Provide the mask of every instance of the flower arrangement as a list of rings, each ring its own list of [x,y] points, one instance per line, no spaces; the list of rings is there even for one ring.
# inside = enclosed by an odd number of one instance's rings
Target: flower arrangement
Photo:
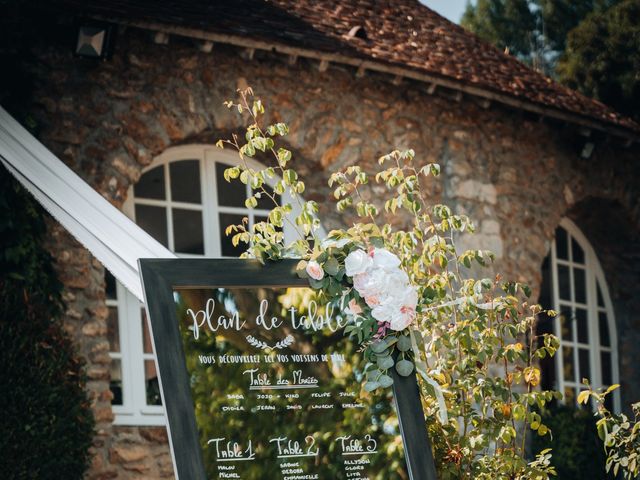
[[[291,165],[293,152],[275,143],[290,132],[284,123],[263,124],[265,116],[264,104],[249,89],[240,92],[240,101],[225,104],[250,120],[243,139],[237,135],[218,142],[218,146],[236,148],[241,159],[256,157],[269,164],[257,171],[245,163],[225,171],[227,181],[237,179],[252,188],[246,206],[253,209],[260,198],[269,197],[274,205],[266,220],[249,226],[247,221],[226,228],[234,244],[247,243],[246,256],[264,262],[290,258],[300,259],[296,270],[326,302],[335,304],[350,319],[343,332],[358,345],[366,361],[364,387],[368,392],[393,385],[392,368],[400,375],[419,374],[422,398],[439,475],[443,479],[547,479],[554,474],[549,451],[542,451],[531,461],[526,450],[527,434],[551,435],[537,411],[561,394],[539,389],[540,373],[536,360],[554,355],[559,343],[552,334],[537,335],[534,325],[543,308],[527,303],[531,292],[525,284],[503,281],[499,275],[475,279],[472,272],[490,266],[494,256],[486,250],[457,251],[456,236],[474,232],[470,218],[453,212],[447,205],[433,204],[429,185],[440,172],[440,165],[418,163],[412,150],[396,150],[379,158],[379,171],[373,176],[357,164],[333,173],[329,179],[338,212],[354,212],[358,218],[349,228],[332,230],[321,238],[318,203],[301,198],[306,186]],[[294,241],[286,243],[283,232],[285,224],[298,235]]]
[[[298,264],[298,272],[300,276],[309,278],[312,287],[321,290],[328,284],[339,283],[342,288],[332,301],[342,306],[344,311],[351,319],[350,325],[346,327],[345,332],[356,338],[362,344],[370,362],[365,369],[368,380],[363,387],[368,391],[392,385],[393,381],[387,370],[394,367],[401,376],[409,376],[414,370],[410,352],[416,342],[411,340],[411,326],[415,320],[418,301],[417,288],[410,283],[408,276],[401,267],[401,259],[387,249],[370,245],[364,247],[348,238],[324,242],[315,259],[303,260]],[[393,355],[395,349],[398,353]]]

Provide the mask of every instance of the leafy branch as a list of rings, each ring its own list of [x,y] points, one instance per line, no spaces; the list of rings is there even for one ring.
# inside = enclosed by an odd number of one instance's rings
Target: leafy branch
[[[275,144],[289,129],[282,123],[261,127],[264,106],[250,90],[240,91],[240,103],[226,102],[251,121],[242,143],[237,136],[220,144],[234,147],[242,159],[264,152],[275,156],[278,167],[253,170],[246,164],[226,170],[227,180],[238,179],[261,195],[266,194],[275,203],[267,222],[250,230],[245,226],[230,226],[235,241],[248,243],[248,255],[260,260],[299,257],[298,271],[323,300],[350,319],[343,332],[356,344],[365,361],[363,389],[371,391],[392,385],[391,368],[401,375],[420,374],[422,399],[441,479],[546,479],[555,474],[549,451],[540,451],[532,461],[527,460],[526,437],[531,431],[540,436],[552,435],[537,411],[561,395],[557,392],[541,390],[538,360],[555,354],[559,345],[554,335],[536,335],[537,316],[555,314],[529,302],[530,290],[526,285],[505,281],[498,275],[488,278],[472,278],[473,269],[492,265],[494,254],[483,250],[457,251],[456,237],[474,232],[472,220],[444,205],[430,203],[430,186],[440,174],[440,165],[420,162],[413,150],[396,150],[379,158],[378,172],[368,172],[364,165],[352,165],[333,173],[329,179],[338,212],[354,211],[359,220],[346,228],[333,230],[321,241],[316,237],[319,226],[316,203],[303,201],[304,184],[291,166],[292,152]],[[377,254],[394,265],[374,279],[372,270],[347,268],[348,259],[375,263]],[[413,301],[392,298],[398,308],[391,316],[380,316],[380,299],[392,289],[398,297],[409,294]],[[292,220],[293,208],[290,203],[279,204],[275,196],[264,192],[267,181],[275,182],[274,194],[288,192],[301,211]],[[294,223],[299,239],[287,246],[280,231],[287,220]],[[403,314],[407,327],[390,327]],[[259,197],[247,200],[247,208],[255,208]],[[398,290],[396,283],[408,285]]]

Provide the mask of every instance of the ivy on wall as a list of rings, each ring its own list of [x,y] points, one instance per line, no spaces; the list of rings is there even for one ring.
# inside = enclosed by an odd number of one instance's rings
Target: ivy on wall
[[[34,199],[24,191],[4,168],[0,167],[0,389],[0,471],[3,478],[20,479],[81,479],[88,466],[89,458],[88,450],[92,442],[94,421],[84,387],[85,381],[82,362],[77,356],[73,344],[62,328],[60,318],[64,310],[61,294],[62,287],[53,268],[53,259],[41,244],[46,232],[43,212]]]

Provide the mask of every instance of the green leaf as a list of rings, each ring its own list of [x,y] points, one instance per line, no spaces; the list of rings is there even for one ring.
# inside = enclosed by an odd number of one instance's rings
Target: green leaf
[[[381,340],[371,344],[370,348],[374,353],[379,354],[383,352],[387,349],[388,346],[385,340]]]
[[[398,337],[397,346],[398,350],[402,352],[409,351],[412,347],[411,338],[407,335],[402,335]]]
[[[369,381],[364,384],[364,390],[368,392],[371,392],[375,390],[381,386],[381,384],[377,381]]]
[[[292,185],[297,181],[298,177],[297,173],[294,170],[290,169],[286,169],[283,174],[283,178],[286,184],[290,186]]]
[[[390,376],[386,375],[382,375],[378,380],[378,384],[379,383],[381,387],[386,388],[391,387],[389,386],[393,385],[393,380]]]
[[[405,359],[397,362],[395,366],[396,370],[398,374],[405,377],[409,376],[413,372],[414,366],[414,364],[410,361]]]
[[[292,155],[290,151],[283,148],[279,148],[277,153],[278,163],[283,169],[286,165],[291,159]]]
[[[394,365],[394,361],[392,357],[390,356],[382,356],[377,358],[377,363],[378,367],[382,370],[386,370],[393,367]]]
[[[332,276],[334,276],[338,273],[339,269],[339,264],[337,260],[333,257],[331,257],[324,263],[323,267],[326,273]]]

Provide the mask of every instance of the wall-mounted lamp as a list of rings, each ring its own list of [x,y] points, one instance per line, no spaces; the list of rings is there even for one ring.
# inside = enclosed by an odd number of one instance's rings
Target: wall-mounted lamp
[[[594,151],[595,145],[593,142],[586,142],[583,147],[582,151],[581,152],[581,157],[584,159],[589,159]]]
[[[78,36],[75,50],[75,54],[82,57],[95,58],[106,58],[110,52],[110,45],[112,33],[112,26],[108,24],[91,22],[93,23],[82,23],[78,28]]]

